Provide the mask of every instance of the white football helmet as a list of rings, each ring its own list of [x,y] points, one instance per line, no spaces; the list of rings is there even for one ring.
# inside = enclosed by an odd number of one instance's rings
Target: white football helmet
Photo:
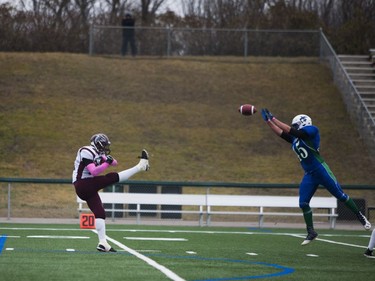
[[[90,140],[92,146],[96,148],[100,153],[105,153],[106,155],[110,154],[110,145],[111,143],[106,135],[102,133],[98,133],[93,135]]]
[[[312,121],[310,117],[309,116],[304,114],[299,114],[301,115],[298,115],[293,118],[291,126],[295,129],[299,130],[300,129],[306,126],[312,125]]]

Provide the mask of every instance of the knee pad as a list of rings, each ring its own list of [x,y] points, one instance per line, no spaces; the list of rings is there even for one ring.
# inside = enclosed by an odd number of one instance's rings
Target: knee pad
[[[349,196],[348,195],[344,193],[342,197],[341,197],[337,199],[341,202],[345,202],[349,200]]]
[[[305,202],[299,202],[299,207],[304,211],[308,211],[310,208],[309,203]]]

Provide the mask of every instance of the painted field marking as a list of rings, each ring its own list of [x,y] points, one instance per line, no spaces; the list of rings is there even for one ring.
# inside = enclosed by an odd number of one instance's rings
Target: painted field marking
[[[6,235],[1,235],[0,238],[0,254],[1,254],[5,244],[7,237]]]
[[[137,230],[131,229],[133,230],[124,230],[122,231],[141,232],[169,232],[173,231],[175,233],[200,233],[213,234],[211,233],[220,234],[235,234],[256,235],[273,235],[290,236],[304,239],[306,235],[304,234],[287,233],[261,232],[241,232],[219,231],[200,231],[178,230]],[[329,243],[347,246],[361,248],[367,248],[367,246],[364,246],[346,243],[329,240],[320,238],[316,238],[316,240],[324,242]],[[348,234],[350,235],[336,234],[320,234],[319,237],[325,237],[323,236],[332,237],[359,237],[368,238],[371,236],[369,235],[354,235]]]
[[[128,247],[116,240],[107,236],[106,235],[107,240],[108,240],[119,247],[124,250],[145,262],[158,270],[168,277],[170,279],[174,281],[185,281],[184,279],[179,276],[175,273],[164,266],[159,264],[153,260],[148,257],[143,255],[136,251]],[[98,232],[95,230],[91,230],[96,233]]]
[[[188,241],[187,239],[183,238],[160,238],[144,237],[124,237],[124,239],[129,240],[141,240],[148,241],[146,240],[155,241]]]
[[[135,250],[138,252],[142,252],[155,253],[159,253],[162,251],[160,250],[151,250],[153,249],[146,250],[148,249],[142,250],[143,249],[139,250]]]
[[[112,229],[108,228],[106,232],[144,232],[167,233],[188,233],[195,234],[193,233],[202,234],[227,234],[250,235],[302,235],[306,236],[305,234],[291,233],[286,233],[268,232],[264,231],[260,232],[228,231],[215,231],[193,230],[163,230],[159,229],[151,230],[153,229],[148,230],[142,229]],[[50,228],[22,227],[0,227],[0,230],[37,230],[60,231],[80,231],[78,232],[87,231],[93,231],[91,230],[80,229],[74,228]],[[327,237],[357,237],[370,238],[370,234],[366,235],[348,234],[319,234],[320,237],[326,236]]]
[[[27,238],[39,238],[56,239],[90,239],[90,237],[84,236],[61,236],[45,235],[28,235]]]
[[[340,245],[354,247],[361,248],[365,248],[366,250],[367,246],[363,246],[352,244],[340,242],[324,239],[320,238],[316,238],[315,240],[328,243]],[[302,235],[298,235],[294,234],[290,236],[304,239],[306,237]]]
[[[226,234],[249,235],[277,235],[275,236],[281,235],[292,236],[294,235],[305,238],[307,234],[289,233],[268,232],[264,231],[260,232],[228,231],[215,231],[193,230],[168,230],[154,229],[156,230],[148,229],[149,230],[143,229],[107,229],[107,232],[143,232],[148,233],[152,232],[157,233],[184,233],[195,234],[193,233],[200,234]],[[326,236],[327,237],[355,237],[370,238],[370,234],[366,235],[360,234],[362,235],[352,234],[319,234],[320,237]]]
[[[153,230],[129,229],[107,229],[107,232],[138,232],[173,233],[182,233],[213,234],[228,234],[235,235],[233,234],[244,235],[278,235],[291,236],[304,239],[306,234],[288,233],[266,232],[251,232],[229,231],[221,231],[187,230],[163,230],[157,229]],[[370,238],[370,234],[366,235],[344,234],[320,234],[317,240],[323,242],[336,244],[346,246],[361,248],[367,248],[367,246],[364,246],[352,244],[333,241],[332,240],[322,239],[322,237],[357,237]],[[15,227],[0,227],[0,229],[5,230],[38,230],[61,231],[93,231],[91,230],[85,230],[73,228],[41,228],[29,227],[25,228]]]

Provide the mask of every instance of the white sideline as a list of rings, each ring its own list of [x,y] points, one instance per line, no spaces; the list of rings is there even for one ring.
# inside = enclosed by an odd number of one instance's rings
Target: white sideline
[[[116,240],[107,236],[106,237],[107,239],[114,244],[133,255],[149,264],[150,265],[160,271],[170,279],[174,281],[185,281],[185,280],[177,275],[166,267],[159,264],[153,260],[128,247]],[[93,232],[97,233],[97,231],[93,229]]]

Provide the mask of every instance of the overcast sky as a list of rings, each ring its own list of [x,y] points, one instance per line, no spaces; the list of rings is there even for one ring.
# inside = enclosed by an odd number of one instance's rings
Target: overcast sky
[[[167,2],[165,6],[169,8],[169,10],[171,10],[175,12],[177,14],[182,14],[182,6],[181,1],[183,0],[169,0],[165,1]]]
[[[164,5],[163,6],[165,9],[166,10],[168,9],[173,11],[177,14],[182,14],[182,6],[181,1],[184,1],[182,0],[166,0]],[[18,3],[18,0],[0,0],[0,4],[2,4],[6,2],[11,3]],[[28,1],[32,1],[30,0],[25,0]]]

